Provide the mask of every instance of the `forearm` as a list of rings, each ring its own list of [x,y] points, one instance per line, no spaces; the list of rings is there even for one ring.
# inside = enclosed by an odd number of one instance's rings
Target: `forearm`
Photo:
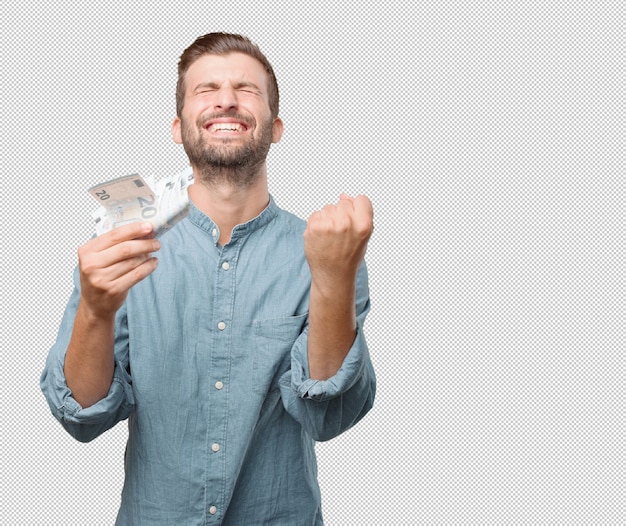
[[[309,372],[311,379],[320,380],[325,380],[336,374],[353,343],[356,335],[356,309],[355,305],[356,291],[355,279],[349,279],[332,283],[313,279],[311,287],[310,296],[308,350]]]
[[[156,268],[157,260],[151,254],[160,248],[160,243],[153,239],[145,239],[152,229],[150,222],[132,222],[90,240],[78,249],[80,284],[81,293],[74,321],[71,338],[65,355],[64,368],[65,379],[74,399],[84,408],[93,405],[107,396],[113,379],[114,367],[115,314],[121,308],[131,287],[151,273]]]
[[[68,388],[72,391],[73,398],[84,408],[89,407],[107,396],[112,382],[114,369],[114,331],[115,317],[107,318],[102,318],[92,315],[81,301],[78,306],[71,338],[65,358],[64,371]]]
[[[320,357],[320,366],[327,366],[326,381],[320,377],[315,377],[317,360],[310,357],[315,355],[316,343],[331,333],[325,331],[341,317],[336,315],[331,319],[317,325],[318,314],[326,313],[333,315],[332,309],[337,306],[340,300],[339,289],[335,290],[326,309],[315,297],[320,291],[313,286],[311,290],[311,301],[309,305],[309,323],[307,333],[302,335],[292,349],[291,368],[280,380],[284,406],[315,441],[329,440],[349,428],[361,419],[372,406],[375,397],[376,381],[363,328],[370,307],[365,264],[359,270],[356,289],[356,301],[352,301],[349,306],[355,305],[356,317],[356,329],[352,331],[352,321],[341,326],[350,328],[345,335],[345,341],[338,347],[341,352],[335,355],[337,361],[331,369],[328,359]],[[321,351],[329,351],[337,336],[330,342],[320,346]],[[323,330],[317,332],[316,326]],[[347,355],[342,351],[347,348]],[[345,293],[345,297],[353,295]]]
[[[356,280],[359,268],[365,255],[367,244],[373,229],[373,210],[368,197],[358,196],[354,199],[343,193],[337,205],[329,205],[311,215],[303,235],[305,255],[309,264],[312,281],[310,295],[308,356],[310,378],[316,380],[326,380],[337,373],[356,338]]]

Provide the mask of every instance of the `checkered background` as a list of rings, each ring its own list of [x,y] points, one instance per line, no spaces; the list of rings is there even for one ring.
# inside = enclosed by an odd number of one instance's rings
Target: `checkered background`
[[[5,2],[0,8],[2,211],[0,269],[1,291],[0,446],[0,524],[108,525],[114,522],[123,479],[124,423],[87,445],[73,441],[52,417],[37,383],[70,291],[76,250],[93,233],[90,215],[95,206],[86,188],[107,179],[132,172],[162,177],[186,166],[185,152],[170,139],[178,54],[199,35],[216,30],[239,32],[257,42],[273,64],[279,81],[285,134],[269,157],[270,187],[279,205],[305,218],[343,192],[369,194],[375,206],[375,231],[367,254],[373,307],[365,327],[378,377],[378,395],[374,409],[358,426],[318,448],[324,511],[327,525],[411,525],[626,524],[624,310],[624,101],[624,2],[419,2],[399,0],[365,3],[268,1],[250,4],[220,2]]]

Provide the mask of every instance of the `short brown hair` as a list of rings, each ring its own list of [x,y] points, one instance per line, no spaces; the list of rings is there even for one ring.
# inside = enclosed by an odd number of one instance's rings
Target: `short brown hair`
[[[181,117],[184,104],[185,84],[185,76],[188,69],[197,59],[206,54],[221,55],[237,52],[251,56],[261,63],[268,75],[268,94],[270,110],[273,118],[278,117],[279,103],[279,94],[277,82],[273,69],[268,60],[258,47],[247,38],[242,35],[218,32],[214,32],[198,37],[181,55],[178,64],[178,78],[176,90],[176,114]]]

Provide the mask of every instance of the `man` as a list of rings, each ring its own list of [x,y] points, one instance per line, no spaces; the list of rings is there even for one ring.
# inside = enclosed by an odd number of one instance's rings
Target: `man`
[[[240,35],[213,33],[199,38],[180,56],[176,115],[172,127],[173,141],[182,144],[189,158],[196,182],[189,188],[190,214],[159,240],[150,239],[151,225],[138,222],[123,226],[86,242],[79,250],[74,290],[40,381],[53,413],[75,438],[88,442],[123,419],[129,418],[129,437],[125,460],[125,482],[117,524],[322,525],[313,441],[330,439],[358,422],[373,405],[375,379],[362,330],[369,303],[366,271],[363,259],[373,226],[373,211],[368,198],[342,195],[337,203],[312,214],[307,223],[278,208],[267,190],[266,156],[272,143],[280,141],[284,125],[278,116],[278,89],[272,67],[254,44]]]

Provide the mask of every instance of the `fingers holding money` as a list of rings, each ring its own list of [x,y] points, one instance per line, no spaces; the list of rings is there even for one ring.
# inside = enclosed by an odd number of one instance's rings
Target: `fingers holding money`
[[[84,251],[89,255],[97,255],[97,266],[108,266],[120,261],[126,260],[143,254],[150,253],[157,250],[159,245],[156,239],[148,239],[148,235],[152,232],[152,225],[148,222],[141,223],[135,222],[112,230],[92,240],[83,247],[89,249]],[[79,259],[81,255],[81,251],[79,248]]]
[[[152,231],[151,223],[133,223],[118,228],[91,240],[78,250],[81,291],[81,299],[91,312],[100,317],[112,317],[122,305],[130,288],[154,271],[157,265],[157,259],[151,255],[160,248],[160,243],[155,239],[144,239]]]

